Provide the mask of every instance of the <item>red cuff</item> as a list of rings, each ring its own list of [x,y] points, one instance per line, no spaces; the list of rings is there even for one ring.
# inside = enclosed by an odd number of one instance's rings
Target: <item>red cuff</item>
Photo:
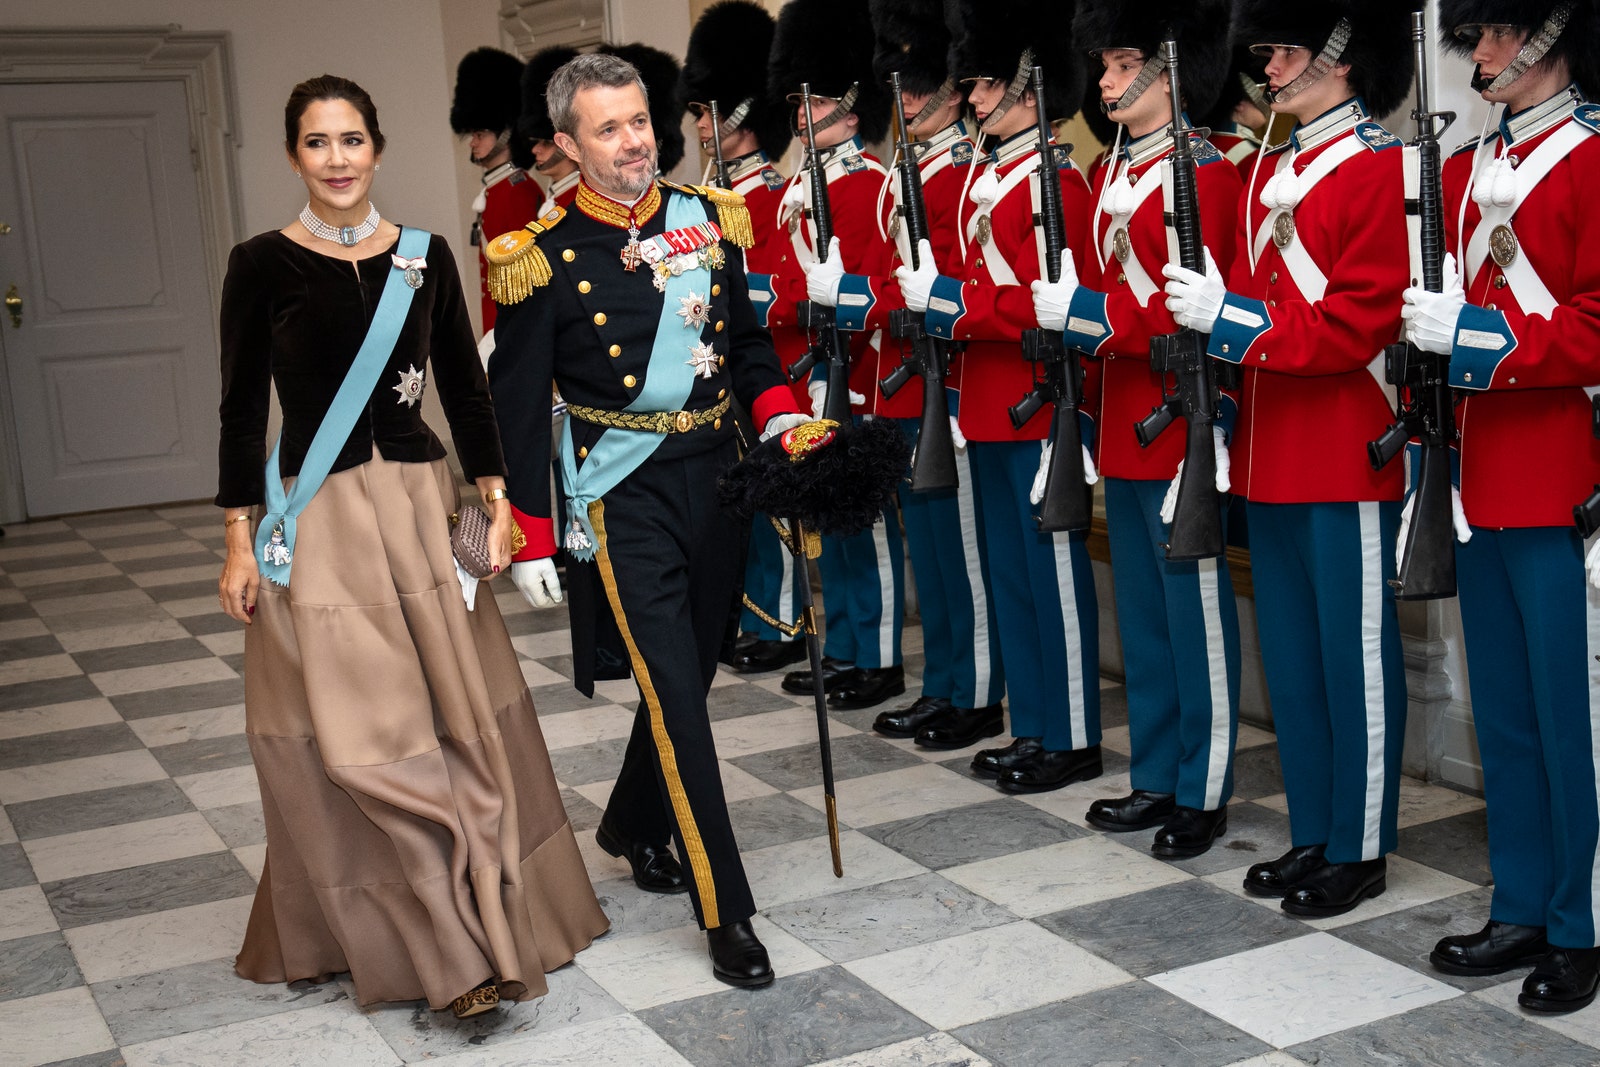
[[[512,506],[512,518],[523,534],[526,542],[523,548],[513,554],[512,561],[517,562],[550,557],[555,554],[556,548],[553,533],[553,523],[551,519],[530,516]]]
[[[772,387],[760,394],[751,406],[751,412],[757,426],[763,430],[770,419],[776,415],[794,413],[801,413],[796,401],[794,392],[789,386],[781,385]]]

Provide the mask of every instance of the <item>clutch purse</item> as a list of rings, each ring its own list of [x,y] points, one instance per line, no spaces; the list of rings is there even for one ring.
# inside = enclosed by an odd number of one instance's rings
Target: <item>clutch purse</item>
[[[475,505],[468,505],[450,516],[451,526],[451,546],[453,554],[463,570],[473,578],[486,579],[493,573],[488,541],[491,521],[486,512]]]

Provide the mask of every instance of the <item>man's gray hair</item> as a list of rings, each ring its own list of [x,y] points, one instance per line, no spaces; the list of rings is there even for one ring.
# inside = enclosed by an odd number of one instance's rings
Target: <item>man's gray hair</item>
[[[600,53],[581,54],[560,67],[551,75],[546,88],[546,101],[549,117],[555,130],[576,137],[576,120],[572,102],[579,91],[596,87],[620,88],[632,84],[638,87],[648,103],[648,90],[634,65],[619,56]]]

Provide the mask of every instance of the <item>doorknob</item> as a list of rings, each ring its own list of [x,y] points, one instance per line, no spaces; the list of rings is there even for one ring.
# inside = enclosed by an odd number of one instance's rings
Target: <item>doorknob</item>
[[[11,233],[12,227],[8,224],[0,221],[0,237]]]
[[[6,292],[4,302],[6,309],[10,316],[13,328],[20,328],[22,321],[23,300],[18,293],[16,285],[13,283]]]

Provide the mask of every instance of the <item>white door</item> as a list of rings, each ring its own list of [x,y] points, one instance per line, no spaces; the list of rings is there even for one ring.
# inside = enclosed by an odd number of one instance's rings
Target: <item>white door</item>
[[[0,219],[13,229],[0,243],[0,293],[14,285],[22,303],[20,328],[0,311],[5,365],[27,510],[33,517],[211,497],[216,489],[219,377],[212,300],[204,260],[186,98],[180,82],[0,84]]]

